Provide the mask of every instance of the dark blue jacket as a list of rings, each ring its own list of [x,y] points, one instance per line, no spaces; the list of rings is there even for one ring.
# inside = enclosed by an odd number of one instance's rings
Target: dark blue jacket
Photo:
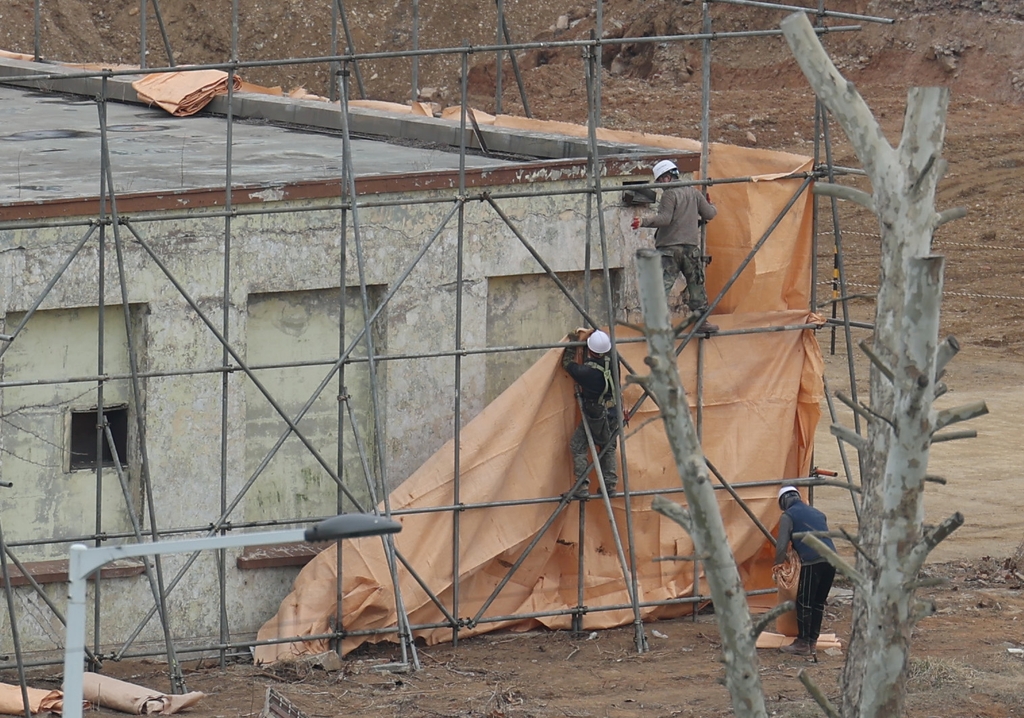
[[[801,541],[792,539],[792,534],[799,532],[825,532],[829,531],[826,517],[824,513],[798,499],[792,503],[782,515],[780,520],[776,556],[776,563],[781,563],[785,558],[787,546],[791,541],[800,558],[802,565],[809,565],[826,561],[815,550]],[[826,536],[817,537],[827,546],[834,551],[835,546],[832,540]]]

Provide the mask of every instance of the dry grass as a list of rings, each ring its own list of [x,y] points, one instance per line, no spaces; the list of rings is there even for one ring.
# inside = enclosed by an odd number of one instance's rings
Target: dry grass
[[[978,671],[955,659],[925,657],[923,658],[911,658],[908,673],[908,687],[914,689],[939,688],[972,687],[979,675]]]

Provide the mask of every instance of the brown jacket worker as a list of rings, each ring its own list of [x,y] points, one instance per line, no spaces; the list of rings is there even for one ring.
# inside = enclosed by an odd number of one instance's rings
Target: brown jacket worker
[[[835,568],[812,548],[799,539],[793,539],[792,534],[799,532],[825,532],[829,530],[825,513],[804,503],[796,488],[792,486],[783,486],[778,493],[778,505],[783,512],[779,525],[775,564],[779,565],[785,561],[788,546],[791,542],[800,557],[801,567],[795,603],[798,627],[798,637],[794,643],[779,649],[783,652],[798,655],[813,655],[816,651],[816,643],[819,636],[824,613],[824,607],[835,576]],[[819,539],[834,552],[835,545],[828,536],[818,535]]]
[[[604,331],[596,330],[587,337],[587,351],[583,363],[576,362],[576,347],[566,347],[563,353],[562,365],[578,385],[582,396],[583,418],[570,439],[570,448],[573,458],[573,487],[586,472],[591,460],[584,421],[589,428],[595,444],[601,456],[600,463],[604,484],[609,496],[614,495],[617,482],[615,435],[617,429],[615,385],[611,368],[611,340]],[[589,497],[589,478],[584,478],[572,495],[575,499]],[[569,333],[570,340],[580,340],[580,333],[574,330]]]
[[[655,246],[662,254],[663,281],[666,295],[670,293],[678,275],[682,274],[686,282],[685,294],[689,311],[704,314],[708,307],[703,259],[700,244],[699,223],[709,221],[717,215],[717,209],[700,189],[694,186],[667,188],[663,190],[656,215],[634,218],[631,226],[635,229],[642,227],[656,227]],[[680,180],[677,165],[669,160],[663,160],[654,165],[653,174],[657,183],[673,182]],[[705,321],[700,331],[711,333],[719,330],[716,326]]]

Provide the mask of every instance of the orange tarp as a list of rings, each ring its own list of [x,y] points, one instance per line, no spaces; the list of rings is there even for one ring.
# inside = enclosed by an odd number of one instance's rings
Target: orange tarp
[[[30,711],[34,714],[45,712],[61,713],[63,706],[63,693],[59,690],[49,690],[39,689],[28,687],[27,691]],[[24,715],[24,701],[21,686],[4,683],[0,683],[0,714],[9,715]]]
[[[93,706],[110,708],[123,712],[136,715],[170,715],[191,707],[205,697],[204,693],[195,691],[170,695],[100,674],[88,672],[83,675],[83,695]]]
[[[459,634],[472,635],[495,629],[570,628],[569,614],[485,622],[518,614],[563,612],[577,604],[578,511],[575,505],[559,515],[499,593],[494,592],[552,514],[554,503],[463,510],[459,528],[459,605],[453,608],[453,517],[448,511],[402,516],[403,531],[395,536],[397,548],[450,613],[474,621]],[[812,330],[718,336],[704,344],[702,429],[704,452],[729,482],[740,484],[808,475],[822,392],[823,362]],[[720,303],[713,320],[725,330],[820,322],[809,313],[811,244],[811,192],[793,201],[805,181],[785,176],[809,170],[810,159],[785,153],[715,144],[710,148],[710,177],[751,177],[757,181],[713,186],[711,193],[720,213],[708,226],[708,248],[714,259],[707,272],[708,296],[716,296],[788,203],[789,210]],[[549,352],[461,431],[459,502],[466,504],[557,497],[572,485],[568,440],[579,419],[571,380],[560,367],[560,351]],[[693,594],[693,564],[685,561],[654,562],[655,557],[693,554],[692,542],[679,526],[650,510],[650,495],[630,500],[640,602],[656,602]],[[342,626],[348,630],[393,629],[397,624],[394,591],[380,538],[343,542]],[[258,632],[261,640],[329,632],[336,608],[336,548],[331,546],[304,568],[276,615]],[[631,491],[680,489],[680,481],[656,407],[648,400],[631,420],[625,450]],[[592,500],[587,507],[583,600],[589,608],[630,604],[604,506]],[[774,549],[728,493],[719,493],[719,504],[746,589],[771,588]],[[450,441],[390,495],[393,510],[450,506],[454,501],[454,444]],[[399,565],[400,590],[412,625],[444,623],[445,617],[414,578]],[[778,523],[775,485],[739,489],[747,506],[770,528]],[[693,140],[600,130],[599,138],[687,151],[700,149]],[[328,649],[325,641],[310,641],[258,646],[255,656],[259,663]],[[586,127],[497,116],[494,125],[573,135],[586,133]],[[584,629],[608,628],[633,621],[630,608],[586,613]],[[693,406],[697,375],[695,342],[679,356],[679,370]],[[641,342],[620,345],[620,353],[634,370],[643,371],[646,346]],[[690,612],[690,604],[643,608],[644,621]],[[429,644],[451,639],[450,627],[416,631]],[[348,637],[341,645],[346,653],[365,641],[395,640],[393,632],[374,637]],[[617,529],[625,540],[626,522],[624,498],[612,500]],[[641,393],[635,385],[625,385],[623,405],[631,407]],[[776,604],[774,595],[750,600],[761,609]]]
[[[228,73],[217,70],[200,70],[150,74],[132,83],[141,101],[157,105],[175,116],[188,116],[196,113],[208,104],[216,95],[227,94],[227,85]],[[234,79],[234,90],[239,90],[242,86],[240,78],[236,75]]]
[[[703,429],[705,454],[730,482],[750,482],[806,475],[810,468],[811,442],[820,411],[822,359],[811,330],[717,337],[705,344]],[[467,504],[553,497],[570,489],[571,461],[567,443],[579,419],[572,381],[560,367],[560,350],[551,350],[461,431],[460,502]],[[466,510],[460,514],[459,605],[453,615],[474,618],[552,513],[554,503]],[[577,602],[578,512],[575,505],[560,515],[480,618],[570,609]],[[631,498],[640,602],[650,602],[691,595],[694,565],[685,561],[654,562],[655,557],[693,554],[692,542],[679,526],[651,510],[651,495]],[[380,539],[343,541],[343,619],[346,630],[394,628],[397,618],[388,567]],[[336,552],[331,546],[304,568],[277,613],[259,632],[259,640],[327,632],[336,606]],[[394,537],[398,550],[451,612],[453,519],[450,511],[402,516],[403,531]],[[680,488],[680,482],[657,408],[648,399],[631,419],[626,446],[631,491]],[[584,597],[588,607],[630,604],[603,504],[592,500],[586,510]],[[750,589],[771,587],[772,547],[724,490],[718,500],[745,585]],[[390,495],[393,510],[453,504],[454,444],[450,441]],[[412,625],[444,622],[444,616],[409,572],[399,567],[401,593]],[[806,310],[716,317],[723,329],[804,323],[813,318]],[[482,622],[460,632],[464,637],[500,628],[570,628],[570,615]],[[769,526],[778,522],[774,485],[739,489],[747,505]],[[325,641],[257,646],[256,662],[268,663],[290,655],[327,651]],[[588,630],[617,626],[633,621],[630,609],[587,613],[583,626]],[[679,369],[692,398],[696,371],[696,343],[679,356]],[[633,368],[644,367],[645,343],[620,344],[621,357]],[[645,620],[676,616],[690,611],[689,604],[642,609]],[[416,631],[429,644],[450,640],[450,627]],[[617,526],[625,542],[626,520],[622,496],[611,500]],[[623,387],[624,404],[631,407],[641,394],[637,385]],[[345,652],[365,641],[388,640],[383,637],[349,637],[342,642]]]

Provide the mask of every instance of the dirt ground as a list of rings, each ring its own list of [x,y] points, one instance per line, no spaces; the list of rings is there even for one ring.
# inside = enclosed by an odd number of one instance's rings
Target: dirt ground
[[[968,522],[935,552],[926,572],[949,579],[949,585],[929,590],[940,610],[915,630],[907,716],[1024,716],[1024,657],[1006,651],[1024,645],[1024,578],[1020,407],[1024,401],[1024,214],[1020,188],[1024,182],[1024,8],[1009,0],[848,0],[841,9],[896,17],[895,25],[863,24],[863,31],[829,33],[824,42],[837,64],[867,99],[892,143],[898,140],[908,86],[942,84],[951,87],[945,154],[950,169],[939,188],[939,209],[965,205],[969,216],[939,229],[933,248],[947,258],[942,330],[957,337],[964,349],[950,366],[942,407],[985,398],[992,413],[971,423],[979,438],[936,445],[929,470],[949,481],[929,488],[927,514],[932,523],[960,509]],[[631,628],[575,636],[565,633],[498,634],[420,650],[421,672],[397,675],[373,669],[397,657],[397,649],[361,648],[334,672],[299,665],[265,669],[240,661],[226,668],[188,664],[188,688],[209,694],[190,714],[198,718],[257,716],[270,686],[310,716],[715,716],[731,714],[724,687],[713,615],[648,625],[650,652],[637,654]],[[813,153],[813,98],[781,39],[718,41],[712,58],[711,140]],[[695,43],[607,46],[603,59],[602,122],[608,126],[699,136],[701,51]],[[64,61],[138,62],[138,1],[64,0],[45,6],[43,56]],[[329,54],[330,19],[326,4],[241,0],[240,59]],[[578,49],[542,49],[519,55],[531,111],[539,118],[585,121],[585,95]],[[230,49],[230,3],[160,0],[177,62],[225,61]],[[802,667],[834,698],[843,657],[821,654],[817,664],[767,651],[761,654],[761,675],[772,716],[820,716],[795,676]],[[861,210],[840,206],[843,258],[853,318],[870,321],[878,272],[878,224]],[[504,0],[514,40],[556,40],[586,37],[594,26],[593,4],[577,0]],[[604,26],[610,38],[699,31],[701,2],[609,0],[603,4]],[[494,6],[472,0],[420,1],[421,48],[493,42]],[[410,48],[410,3],[381,4],[360,0],[346,4],[357,51],[385,51]],[[381,61],[361,65],[368,96],[378,99],[408,99],[409,61]],[[0,7],[0,48],[32,53],[32,0],[5,0]],[[420,87],[441,104],[458,102],[458,59],[423,58]],[[312,66],[246,71],[251,81],[326,92],[327,68]],[[716,31],[775,27],[782,14],[715,3],[711,6]],[[494,111],[494,57],[483,53],[471,56],[470,93],[474,106]],[[821,331],[830,388],[850,391],[845,337],[838,331],[834,357],[829,332]],[[115,675],[166,690],[164,666],[136,661],[106,668]],[[836,526],[856,527],[848,496],[825,488],[814,496]],[[849,638],[849,588],[840,585],[829,603],[825,629]],[[818,255],[820,307],[828,314],[833,244],[828,230]],[[818,435],[816,464],[841,471],[842,459],[827,429],[827,411]],[[504,111],[521,112],[510,63],[504,62]],[[833,125],[835,162],[846,167],[858,165],[841,131]],[[167,64],[151,12],[149,65]],[[866,392],[864,361],[855,361],[858,393]],[[838,420],[851,426],[850,413],[839,412]],[[853,345],[868,333],[854,330]]]

